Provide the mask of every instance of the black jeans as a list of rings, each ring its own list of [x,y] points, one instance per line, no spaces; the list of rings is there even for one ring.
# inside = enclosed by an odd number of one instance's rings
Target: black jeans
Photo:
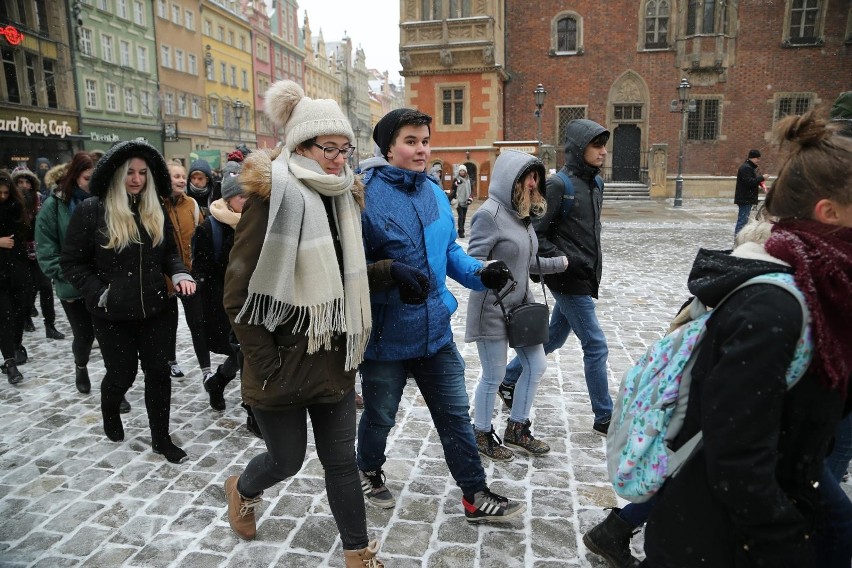
[[[74,358],[75,365],[79,367],[84,367],[88,364],[93,343],[95,336],[91,313],[87,310],[84,300],[79,299],[70,301],[62,300],[61,304],[70,325],[73,337],[72,344],[72,351]]]
[[[344,550],[358,550],[368,546],[365,506],[354,454],[355,431],[355,393],[353,388],[340,402],[332,404],[318,404],[273,411],[253,409],[254,415],[262,433],[268,451],[253,458],[239,478],[237,487],[240,494],[249,497],[257,496],[264,490],[296,474],[302,467],[307,449],[307,431],[306,414],[310,414],[318,457],[324,469],[328,501],[339,531]]]
[[[209,368],[211,363],[204,325],[203,306],[201,296],[197,293],[191,296],[180,298],[183,305],[185,318],[190,331],[193,346],[196,357],[201,368]],[[170,301],[169,313],[170,317],[171,348],[169,361],[176,361],[177,328],[179,315],[176,297],[172,297]]]
[[[465,234],[465,226],[466,216],[468,208],[467,206],[461,207],[463,206],[457,206],[458,222],[458,233],[460,236]]]
[[[15,350],[22,343],[24,326],[26,319],[30,312],[29,298],[30,290],[26,284],[8,286],[8,284],[4,284],[0,289],[0,349],[4,360],[15,357]]]
[[[51,325],[55,324],[55,313],[52,284],[51,280],[42,272],[36,260],[28,260],[32,284],[30,295],[29,308],[35,304],[35,296],[40,293],[40,301],[41,313],[45,323]],[[29,310],[27,310],[27,316],[29,316]]]

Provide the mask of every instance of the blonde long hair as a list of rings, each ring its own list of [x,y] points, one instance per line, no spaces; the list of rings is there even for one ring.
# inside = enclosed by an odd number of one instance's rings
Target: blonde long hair
[[[527,168],[522,174],[519,179],[514,185],[512,193],[512,198],[513,204],[519,217],[523,219],[532,216],[541,216],[546,212],[547,206],[547,202],[542,190],[545,182],[543,178],[543,168],[538,168],[533,166]],[[531,193],[524,188],[523,181],[529,174],[534,172],[539,177],[538,182],[539,191]]]
[[[106,228],[109,241],[104,245],[104,249],[114,249],[117,253],[131,244],[140,244],[141,240],[137,224],[133,213],[128,203],[125,181],[130,162],[134,158],[130,158],[118,168],[112,178],[104,199]],[[158,246],[163,240],[164,217],[150,165],[146,161],[147,171],[146,185],[140,194],[139,213],[141,224],[151,239],[153,246]]]

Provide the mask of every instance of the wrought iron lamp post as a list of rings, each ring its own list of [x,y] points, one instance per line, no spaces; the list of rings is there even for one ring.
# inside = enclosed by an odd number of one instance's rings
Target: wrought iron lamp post
[[[238,138],[238,142],[242,141],[241,140],[241,120],[243,116],[243,112],[247,105],[239,100],[235,100],[232,105],[234,111],[234,115],[236,120]]]
[[[547,92],[540,82],[534,90],[534,97],[536,109],[534,113],[537,121],[537,153],[540,160],[541,157],[542,135],[542,110]]]
[[[691,86],[686,78],[683,78],[677,88],[678,94],[678,99],[671,102],[671,112],[676,112],[681,114],[681,122],[679,130],[679,144],[677,176],[675,180],[676,185],[675,190],[674,207],[681,207],[683,196],[683,180],[682,173],[684,150],[684,142],[687,119],[687,113],[692,112],[696,106],[689,98],[689,94]]]

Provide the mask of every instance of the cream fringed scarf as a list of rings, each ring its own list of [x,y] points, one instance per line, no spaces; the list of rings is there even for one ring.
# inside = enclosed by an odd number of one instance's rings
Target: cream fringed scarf
[[[365,256],[362,241],[360,212],[351,192],[355,177],[348,165],[343,176],[325,174],[316,162],[285,150],[272,163],[269,221],[256,268],[250,279],[247,299],[236,319],[238,322],[264,326],[270,331],[294,317],[296,328],[308,336],[308,353],[316,353],[320,348],[330,349],[332,336],[345,333],[347,337],[346,370],[355,369],[362,360],[371,329],[371,315]],[[333,197],[333,210],[343,255],[343,279],[339,266],[326,212],[321,195]]]
[[[219,222],[229,225],[232,229],[236,230],[237,225],[241,217],[241,213],[238,213],[230,209],[224,199],[220,198],[210,204],[210,213]]]

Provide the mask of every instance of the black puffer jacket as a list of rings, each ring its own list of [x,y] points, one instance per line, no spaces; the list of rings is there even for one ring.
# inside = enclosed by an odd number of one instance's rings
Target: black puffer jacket
[[[758,192],[760,184],[766,177],[762,175],[758,176],[756,172],[757,165],[747,159],[740,167],[737,174],[735,193],[735,204],[742,205],[758,205]]]
[[[223,304],[225,275],[228,265],[230,252],[234,242],[234,229],[227,224],[216,220],[210,215],[195,230],[192,242],[192,275],[198,286],[197,293],[201,294],[205,323],[205,329],[209,349],[216,353],[228,355],[232,353],[229,339],[231,325]],[[216,255],[212,225],[215,221],[221,229],[221,251]]]
[[[155,247],[141,224],[137,213],[136,219],[142,243],[132,243],[119,252],[102,247],[109,241],[107,237],[104,204],[99,197],[93,197],[81,203],[76,209],[69,224],[60,262],[65,278],[80,291],[90,312],[95,316],[114,321],[140,320],[165,310],[168,306],[168,295],[163,275],[172,276],[178,273],[188,273],[180,258],[173,239],[173,232],[168,216],[164,213],[164,230],[163,241]],[[98,307],[100,296],[109,288],[106,307]],[[132,202],[131,207],[136,214],[136,204]]]
[[[656,568],[724,567],[729,568],[815,568],[813,536],[821,517],[818,483],[827,451],[844,405],[841,394],[825,389],[813,368],[788,392],[784,377],[793,355],[802,323],[802,311],[795,297],[777,286],[758,283],[733,294],[710,319],[692,371],[692,385],[683,429],[673,443],[675,450],[699,430],[703,431],[703,447],[661,491],[646,528],[645,550],[649,566]],[[710,307],[717,304],[729,291],[753,275],[786,270],[775,263],[734,257],[720,252],[700,251],[690,276],[689,290]]]
[[[29,284],[29,269],[27,263],[28,259],[24,236],[29,229],[22,219],[21,205],[11,195],[6,201],[0,204],[0,237],[14,236],[14,246],[10,249],[0,248],[0,287],[14,289]]]
[[[597,299],[602,270],[601,227],[602,192],[593,181],[600,170],[588,165],[583,158],[585,149],[594,138],[608,131],[604,127],[590,120],[573,120],[568,126],[565,150],[566,163],[563,169],[571,178],[575,193],[574,203],[569,213],[564,219],[560,219],[564,191],[562,181],[556,176],[551,176],[546,183],[547,210],[545,214],[532,220],[539,240],[539,255],[543,257],[567,256],[570,265],[567,271],[545,276],[545,282],[552,290],[566,294],[589,295]]]

